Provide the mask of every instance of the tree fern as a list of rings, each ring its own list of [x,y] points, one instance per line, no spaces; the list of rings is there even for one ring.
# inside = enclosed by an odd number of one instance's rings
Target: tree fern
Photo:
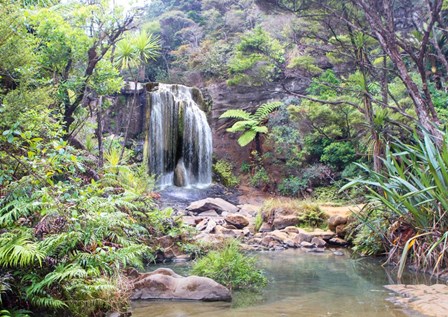
[[[221,115],[219,119],[224,118],[240,119],[236,122],[226,131],[233,133],[243,132],[237,141],[239,145],[243,147],[256,140],[257,151],[261,151],[261,146],[259,146],[259,138],[257,138],[258,134],[263,133],[268,133],[267,127],[262,125],[269,115],[271,113],[280,107],[283,104],[280,102],[269,102],[271,103],[266,103],[257,108],[254,114],[250,114],[250,113],[244,110],[240,109],[232,109],[228,110]]]
[[[222,119],[227,118],[238,119],[247,120],[251,120],[252,118],[251,114],[244,110],[240,109],[230,109],[226,111],[218,118]]]
[[[281,102],[269,102],[271,103],[266,103],[257,108],[253,116],[255,117],[257,121],[261,122],[267,119],[267,118],[272,112],[276,110],[283,105],[282,104]]]
[[[245,132],[239,137],[237,141],[239,145],[243,147],[247,145],[254,140],[257,134],[258,133],[254,130],[249,130]]]

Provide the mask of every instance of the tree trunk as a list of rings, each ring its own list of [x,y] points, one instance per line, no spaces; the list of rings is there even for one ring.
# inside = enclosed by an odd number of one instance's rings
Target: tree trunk
[[[99,151],[98,158],[98,168],[102,168],[104,164],[104,151],[102,139],[103,137],[102,129],[103,131],[102,122],[102,113],[103,111],[102,106],[103,96],[99,96],[99,98],[97,102],[97,126],[96,133],[98,144],[98,153]]]
[[[120,161],[122,160],[124,153],[127,141],[128,141],[129,134],[129,130],[134,110],[137,106],[138,83],[136,79],[134,82],[134,86],[133,101],[131,105],[131,108],[129,112],[128,121],[126,127],[123,143],[120,155]]]

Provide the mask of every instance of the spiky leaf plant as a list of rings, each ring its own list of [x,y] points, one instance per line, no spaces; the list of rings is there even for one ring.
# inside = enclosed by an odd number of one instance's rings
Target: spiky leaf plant
[[[441,148],[438,148],[432,135],[424,131],[420,134],[414,133],[413,144],[406,144],[396,139],[386,150],[385,159],[383,159],[384,173],[374,172],[370,168],[361,165],[370,175],[370,179],[356,179],[351,181],[340,190],[359,184],[365,185],[370,193],[370,205],[390,213],[390,225],[387,231],[381,233],[385,238],[385,246],[389,253],[389,260],[396,260],[399,264],[398,276],[401,277],[406,263],[409,257],[412,264],[424,270],[430,270],[434,273],[440,272],[448,267],[448,194],[447,190],[448,182],[448,138],[445,134]],[[367,226],[373,226],[369,218],[363,223]]]

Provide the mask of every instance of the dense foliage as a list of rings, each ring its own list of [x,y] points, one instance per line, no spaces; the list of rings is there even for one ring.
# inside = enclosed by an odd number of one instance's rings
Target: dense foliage
[[[1,316],[26,316],[30,314],[53,316],[98,316],[110,311],[124,311],[128,310],[130,285],[123,272],[128,267],[143,267],[143,263],[154,259],[157,246],[155,238],[160,235],[184,235],[184,227],[166,211],[157,210],[153,200],[153,181],[145,168],[131,162],[132,153],[121,145],[116,138],[102,138],[100,113],[114,100],[109,97],[120,90],[123,81],[118,63],[124,64],[124,53],[114,60],[112,47],[129,39],[123,35],[130,31],[137,16],[132,10],[124,11],[105,2],[63,2],[54,1],[22,2],[0,1],[0,52],[3,57],[0,62],[0,298]],[[140,48],[138,59],[144,61],[153,56],[148,53],[148,43],[154,43],[151,36],[139,34],[133,43]],[[135,73],[141,65],[127,63],[127,71]],[[99,118],[96,123],[90,119],[94,112]],[[92,128],[96,130],[94,142],[91,133]]]
[[[256,268],[256,263],[255,259],[242,253],[239,249],[239,245],[238,241],[234,240],[225,244],[221,250],[208,252],[209,253],[195,262],[192,271],[195,274],[208,277],[213,279],[219,283],[226,286],[231,289],[256,289],[263,286],[268,282],[262,271]]]
[[[382,248],[374,247],[374,251],[378,251],[384,248],[389,251],[389,261],[400,261],[400,268],[399,275],[400,277],[409,254],[413,265],[438,274],[448,267],[448,225],[446,214],[448,207],[448,201],[446,195],[446,188],[448,180],[448,139],[444,136],[442,149],[438,149],[432,136],[425,131],[422,136],[415,133],[412,144],[405,144],[397,140],[386,150],[387,157],[384,161],[385,173],[379,173],[369,170],[371,180],[357,179],[346,185],[361,184],[366,185],[371,194],[369,203],[365,211],[368,215],[361,223],[362,236],[365,240],[360,239],[357,245],[361,248],[370,242],[367,237],[376,237],[376,242],[382,244]]]

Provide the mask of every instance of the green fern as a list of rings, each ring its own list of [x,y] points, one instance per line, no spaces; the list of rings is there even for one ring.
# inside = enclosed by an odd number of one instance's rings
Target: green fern
[[[227,118],[238,119],[247,120],[251,120],[252,117],[250,113],[244,110],[240,109],[230,109],[226,111],[219,117],[220,119]]]
[[[31,234],[29,230],[14,230],[14,231],[3,233],[0,237],[0,266],[5,267],[26,267],[37,262],[41,267],[42,261],[45,255],[39,248],[37,243],[34,243],[31,239]]]
[[[266,103],[257,108],[257,110],[252,114],[244,110],[240,109],[232,109],[228,110],[221,115],[219,119],[228,118],[235,119],[239,119],[239,121],[236,121],[231,127],[226,130],[228,132],[235,133],[242,132],[241,136],[237,139],[238,144],[243,147],[248,145],[256,138],[258,134],[263,133],[268,133],[268,129],[266,126],[262,125],[263,123],[273,111],[277,110],[282,104],[281,102],[269,102],[271,103]]]
[[[253,116],[258,120],[256,121],[263,121],[267,119],[269,115],[283,105],[281,104],[283,103],[276,101],[278,102],[272,102],[266,103],[262,105],[258,108],[257,109]]]

